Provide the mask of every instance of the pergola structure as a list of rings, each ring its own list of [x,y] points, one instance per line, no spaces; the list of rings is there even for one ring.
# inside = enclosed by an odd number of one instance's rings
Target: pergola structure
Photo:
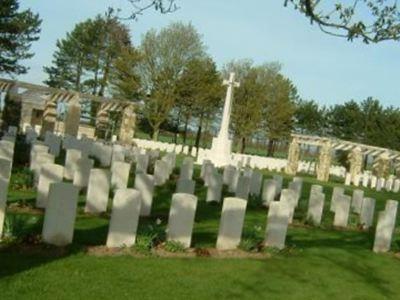
[[[20,117],[18,124],[12,124],[22,129],[26,126],[30,126],[41,125],[41,131],[40,132],[42,136],[48,131],[54,131],[57,121],[57,108],[59,103],[64,103],[67,108],[65,118],[63,124],[63,133],[75,137],[78,133],[81,117],[82,105],[90,103],[96,110],[96,131],[100,132],[107,127],[109,122],[110,112],[116,112],[121,114],[121,126],[118,134],[119,140],[123,143],[131,143],[134,135],[136,121],[135,104],[126,100],[104,97],[72,91],[62,90],[24,82],[5,79],[0,79],[0,93],[6,93],[9,99],[15,107],[16,112]]]
[[[396,167],[399,166],[400,152],[394,150],[373,146],[352,142],[331,138],[322,137],[297,134],[292,134],[292,140],[289,147],[288,156],[288,162],[285,171],[287,174],[296,175],[299,165],[300,149],[300,145],[311,145],[317,147],[319,150],[319,159],[316,168],[317,179],[323,181],[328,181],[332,157],[335,151],[339,150],[348,152],[348,159],[350,166],[349,173],[351,177],[351,182],[355,182],[356,178],[362,173],[364,157],[368,155],[374,157],[373,171],[378,178],[383,178],[387,176],[389,172],[391,163],[394,162]]]

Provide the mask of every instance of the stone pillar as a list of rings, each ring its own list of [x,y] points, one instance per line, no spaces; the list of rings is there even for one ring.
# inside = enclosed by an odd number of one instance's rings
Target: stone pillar
[[[348,161],[350,165],[350,170],[349,170],[351,178],[351,182],[355,183],[356,178],[362,171],[363,160],[363,156],[362,151],[360,147],[355,147],[357,148],[352,149],[348,156]]]
[[[95,125],[96,123],[96,137],[104,139],[109,125],[109,114],[107,109],[106,108],[107,103],[102,103],[99,107],[98,112],[97,110],[96,120]]]
[[[48,99],[50,100],[46,101],[45,107],[44,109],[42,125],[40,135],[43,139],[44,138],[47,131],[54,132],[55,127],[57,119],[57,102],[52,99]]]
[[[136,121],[136,114],[135,114],[133,105],[128,105],[128,106],[124,108],[122,115],[121,126],[120,125],[119,138],[120,142],[124,144],[131,144],[134,136],[135,125]]]
[[[385,178],[389,175],[390,169],[390,160],[389,153],[385,152],[381,154],[375,159],[373,166],[373,174],[379,178]]]
[[[65,120],[64,129],[64,134],[76,137],[77,136],[80,122],[81,110],[81,106],[79,102],[79,98],[80,97],[76,96],[74,98],[70,100],[68,107],[68,109]]]
[[[287,165],[285,169],[285,173],[291,175],[296,175],[298,168],[299,163],[300,147],[298,138],[294,137],[291,143],[290,144],[288,154],[288,159]]]
[[[332,155],[332,146],[331,141],[328,140],[323,142],[320,148],[319,159],[319,161],[317,167],[316,166],[317,179],[321,181],[325,181],[325,182],[329,180],[329,176],[331,163]]]

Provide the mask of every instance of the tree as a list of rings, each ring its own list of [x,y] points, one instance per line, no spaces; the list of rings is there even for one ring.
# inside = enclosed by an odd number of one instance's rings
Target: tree
[[[213,60],[206,56],[205,58],[195,59],[189,62],[187,66],[184,70],[177,86],[178,95],[176,103],[176,108],[184,120],[184,124],[183,139],[185,144],[186,142],[188,127],[192,119],[196,119],[197,130],[195,142],[195,146],[198,150],[202,133],[204,122],[208,117],[215,116],[221,105],[222,94],[223,92],[220,75]]]
[[[141,58],[141,54],[135,49],[131,47],[127,47],[122,49],[121,54],[114,62],[114,71],[111,78],[112,92],[113,96],[117,98],[121,98],[130,100],[135,101],[139,101],[142,96],[141,89],[140,77],[138,71],[138,66],[140,62]]]
[[[359,107],[362,115],[362,127],[357,130],[361,132],[362,138],[363,143],[374,145],[385,145],[388,141],[383,134],[385,129],[385,119],[384,110],[382,106],[378,100],[372,98],[368,98],[360,103]]]
[[[111,77],[114,70],[114,64],[118,57],[125,55],[124,51],[133,52],[128,28],[120,22],[114,14],[111,9],[105,16],[98,15],[95,19],[89,19],[76,25],[74,29],[63,39],[57,41],[57,49],[53,55],[53,59],[52,66],[43,68],[48,75],[48,79],[44,81],[48,86],[66,89],[71,89],[82,92],[88,92],[94,95],[98,95],[103,96],[110,84]]]
[[[142,84],[144,91],[148,96],[145,98],[143,112],[153,130],[153,139],[157,140],[161,124],[166,121],[174,105],[177,98],[177,87],[180,77],[190,61],[201,58],[205,56],[205,50],[200,36],[194,27],[190,24],[172,23],[158,32],[155,30],[150,30],[144,36],[140,48],[142,55],[142,60],[139,69]]]
[[[11,75],[17,75],[27,73],[28,68],[21,64],[21,60],[30,59],[34,54],[29,51],[33,42],[39,39],[41,21],[38,14],[35,14],[30,10],[19,11],[19,5],[18,0],[2,0],[0,7],[0,73],[5,73]]]
[[[327,114],[329,134],[340,139],[357,142],[363,142],[363,129],[364,119],[363,114],[357,102],[352,100],[343,104],[339,104],[332,106],[329,110]]]
[[[313,23],[317,24],[323,32],[336,36],[344,37],[351,41],[359,38],[366,43],[375,43],[387,40],[399,40],[400,36],[400,12],[396,1],[388,0],[363,0],[341,1],[334,1],[328,0],[324,1],[318,0],[284,0],[285,7],[290,3],[296,9],[305,15]]]
[[[355,39],[361,39],[366,43],[376,43],[388,40],[399,40],[400,36],[400,13],[396,0],[353,0],[349,1],[313,0],[283,0],[284,6],[290,5],[303,14],[310,20],[311,24],[317,24],[323,32],[336,36],[346,38],[351,41]],[[134,19],[148,9],[153,8],[162,13],[167,13],[175,11],[178,7],[175,0],[128,0],[133,6],[131,14],[128,18]]]
[[[323,135],[325,130],[326,112],[324,107],[319,107],[318,103],[312,100],[309,101],[305,100],[300,100],[296,102],[295,119],[295,130],[303,134],[314,135]]]
[[[275,143],[279,140],[286,139],[289,137],[293,127],[295,108],[295,103],[298,99],[297,90],[291,81],[279,73],[268,74],[271,78],[268,84],[268,93],[263,108],[263,127],[268,137],[268,156],[273,156],[275,149]]]
[[[138,18],[138,16],[143,14],[143,12],[149,9],[154,9],[159,12],[163,14],[170,13],[175,11],[179,8],[178,7],[175,2],[175,0],[128,0],[132,7],[132,10],[128,16],[122,18],[126,19],[130,19],[134,20]]]

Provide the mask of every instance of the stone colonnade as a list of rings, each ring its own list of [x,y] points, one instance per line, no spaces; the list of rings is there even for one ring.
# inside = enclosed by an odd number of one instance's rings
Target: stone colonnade
[[[98,106],[95,123],[97,130],[105,132],[109,123],[109,114],[111,110],[120,114],[121,124],[119,131],[117,134],[120,141],[125,144],[131,143],[134,135],[136,120],[135,105],[126,101],[117,100],[80,94],[72,91],[65,91],[52,89],[40,86],[22,83],[21,88],[25,90],[24,94],[18,92],[19,87],[18,83],[0,79],[0,93],[5,91],[7,100],[5,111],[9,116],[4,126],[12,125],[22,128],[26,123],[31,124],[31,121],[34,109],[41,112],[40,119],[40,134],[43,138],[47,131],[53,132],[56,130],[57,118],[57,111],[58,103],[62,102],[66,104],[66,109],[64,123],[64,134],[72,136],[77,136],[81,121],[82,109],[82,99],[89,100],[93,103],[98,103]],[[36,100],[27,101],[21,95],[26,95],[30,96],[30,93],[35,94]]]
[[[332,156],[336,150],[349,151],[348,155],[349,171],[351,182],[356,183],[363,171],[364,159],[367,153],[374,157],[373,170],[374,175],[380,178],[385,178],[389,175],[392,162],[394,158],[398,158],[398,166],[400,171],[400,153],[391,154],[392,150],[370,146],[343,141],[338,141],[327,138],[312,137],[293,135],[292,140],[289,146],[288,155],[288,161],[285,169],[285,173],[293,176],[297,174],[300,157],[300,144],[306,144],[316,146],[319,150],[319,158],[316,167],[316,176],[319,181],[329,181],[329,177],[332,160]]]

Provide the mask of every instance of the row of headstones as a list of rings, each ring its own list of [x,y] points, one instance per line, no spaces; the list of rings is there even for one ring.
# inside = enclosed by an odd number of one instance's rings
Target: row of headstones
[[[99,202],[102,204],[100,210],[105,210],[108,201],[109,183],[109,176],[106,170],[99,170],[91,170],[89,177],[81,173],[78,169],[74,174],[81,174],[73,177],[74,182],[79,188],[80,186],[75,178],[89,178],[93,177],[92,184],[93,188],[88,190],[88,199],[86,209],[88,211],[95,207],[94,212],[100,212],[95,208]],[[140,172],[147,169],[148,161],[148,156],[143,155],[141,160],[139,155],[137,167],[140,179],[135,181],[135,187],[146,192],[141,192],[142,203],[146,203],[142,198],[147,198],[147,207],[151,207],[152,195],[152,190],[154,187],[154,181],[151,180],[152,176],[147,174],[141,174]],[[229,176],[230,173],[233,173],[228,166],[224,171],[224,178],[229,186],[234,185],[230,183],[235,181],[235,176],[237,179],[237,183],[236,196],[240,199],[238,196],[244,195],[248,195],[249,186],[248,182],[253,178],[257,178],[256,183],[263,179],[261,175],[256,172],[249,170],[245,170],[245,174],[243,176],[239,175]],[[289,190],[283,190],[281,196],[282,202],[289,202],[289,223],[292,220],[295,206],[297,205],[299,197],[299,193],[301,193],[301,180],[295,177],[294,182],[290,183]],[[156,161],[155,168],[155,177],[161,179],[159,183],[160,185],[172,171],[174,157],[166,155],[162,160]],[[351,201],[340,201],[341,197],[336,197],[334,196],[342,193],[335,193],[335,191],[332,203],[340,203],[337,205],[339,213],[335,213],[334,225],[339,226],[346,226],[347,222],[349,209],[347,209],[347,204]],[[321,204],[321,193],[315,193],[311,192],[309,209],[308,215],[312,217],[314,222],[320,222],[323,206],[323,199]],[[275,198],[276,191],[282,188],[282,178],[277,175],[275,180],[266,180],[264,183],[263,198],[267,203]],[[117,186],[121,183],[120,188],[124,188],[125,183],[127,183],[127,178],[129,175],[129,170],[126,166],[130,164],[121,165],[116,160],[115,169],[117,170],[114,182]],[[181,170],[180,180],[189,180],[193,173],[193,162],[191,158],[187,158],[182,165]],[[210,164],[207,162],[202,170],[202,175],[206,184],[208,182],[212,182],[213,175],[217,174]],[[63,170],[49,170],[45,167],[40,172],[43,178],[52,174],[58,174],[58,178],[62,180],[62,176],[67,173]],[[68,149],[67,151],[66,166],[71,164],[71,161],[80,156],[79,155],[76,149]],[[371,209],[365,209],[365,213],[361,213],[362,218],[369,220],[371,219]],[[47,184],[43,184],[38,186],[47,186],[47,192],[51,182],[51,180],[47,180]],[[105,187],[103,192],[98,195],[98,187]],[[87,165],[78,159],[74,162],[80,162],[79,166]],[[368,205],[363,205],[363,207],[371,207],[372,204]],[[167,176],[161,174],[167,170]],[[38,197],[40,193],[45,200],[46,196],[39,192]],[[89,199],[94,199],[94,205],[90,201]],[[246,200],[247,197],[243,196],[242,200]],[[246,188],[241,188],[242,184],[246,186]],[[373,223],[372,221],[364,223],[367,224]],[[272,203],[275,208],[277,203]],[[91,189],[96,192],[90,193]],[[101,171],[95,175],[96,171]],[[32,148],[33,152],[35,152],[34,147]],[[221,180],[216,180],[217,182],[221,182]],[[103,199],[103,201],[98,201],[99,199]],[[84,174],[88,174],[86,170]],[[178,183],[178,191],[179,189],[179,181]],[[260,187],[260,183],[256,185]],[[46,187],[44,190],[46,195]],[[255,189],[259,192],[259,188]],[[293,191],[297,191],[297,195]],[[93,194],[93,198],[89,196]],[[147,197],[143,197],[144,193]],[[45,202],[43,206],[47,206]],[[373,208],[372,210],[372,218],[373,216]],[[61,167],[56,165],[56,168]],[[74,166],[69,169],[74,169]],[[210,184],[211,188],[214,185]],[[194,190],[194,187],[189,189]],[[335,201],[336,198],[340,200]],[[258,174],[255,176],[252,174]],[[314,203],[320,203],[318,205]],[[313,211],[311,208],[315,208]],[[236,171],[234,173],[238,174]],[[242,192],[244,190],[247,192]],[[284,199],[289,199],[288,201]]]
[[[46,210],[43,231],[43,238],[46,242],[57,245],[65,245],[72,242],[79,188],[67,183],[56,183],[51,185],[48,206]],[[137,227],[143,201],[140,191],[135,189],[117,189],[114,198],[106,246],[113,247],[130,246],[135,243]],[[167,240],[178,241],[186,247],[190,247],[195,214],[198,200],[196,196],[182,193],[175,193],[172,198],[167,230]],[[288,189],[283,189],[280,200],[269,203],[269,207],[266,231],[265,245],[282,249],[285,245],[287,229],[292,220],[296,202],[295,191]],[[234,249],[240,244],[246,208],[248,200],[236,198],[224,198],[216,248],[221,249]],[[379,216],[374,245],[374,251],[380,252],[389,250],[396,217],[397,201],[388,201],[385,210]],[[348,197],[337,192],[335,204],[336,208],[334,225],[342,226],[347,222],[346,217],[350,202]],[[313,218],[320,219],[322,213],[324,196],[317,187],[311,192],[308,215]]]
[[[357,187],[362,185],[363,187],[368,188],[368,187],[377,191],[382,191],[383,189],[390,192],[399,193],[400,191],[400,179],[392,175],[388,178],[379,178],[370,174],[366,173],[360,174],[355,176],[355,177],[352,183],[352,177],[350,173],[346,173],[345,182],[345,186],[349,186],[352,184]]]
[[[65,167],[54,163],[54,156],[46,151],[48,146],[34,144],[32,148],[31,157],[31,167],[38,180],[37,206],[42,208],[46,207],[50,184],[63,181],[63,179],[72,180],[73,184],[81,189],[87,187],[87,201],[85,210],[88,212],[102,212],[106,210],[110,188],[114,188],[119,189],[127,187],[131,168],[131,163],[125,162],[123,152],[118,151],[120,148],[115,145],[112,148],[112,155],[111,168],[107,169],[93,168],[94,161],[86,156],[82,151],[75,149],[66,149]],[[143,206],[143,210],[149,211],[150,209],[154,185],[158,185],[164,182],[170,175],[175,165],[175,156],[171,154],[166,154],[160,162],[168,166],[157,170],[159,165],[156,161],[155,173],[159,176],[154,176],[147,173],[149,163],[150,155],[146,154],[137,154],[135,159],[136,161],[136,175],[135,186],[142,186],[144,198],[149,200]],[[162,174],[162,182],[155,182],[155,178],[160,178],[159,174]]]
[[[64,178],[73,181],[73,185],[81,189],[87,187],[87,199],[85,211],[96,213],[106,211],[110,187],[123,188],[127,187],[131,164],[123,162],[128,151],[137,163],[136,172],[135,188],[140,190],[143,198],[142,215],[150,215],[152,197],[154,186],[153,176],[146,174],[150,158],[155,158],[159,156],[159,151],[152,151],[143,153],[137,148],[128,149],[120,145],[109,145],[102,142],[94,142],[86,138],[79,139],[68,136],[62,137],[47,131],[44,142],[37,141],[37,136],[35,132],[27,130],[25,138],[27,143],[31,144],[30,161],[30,167],[34,174],[34,181],[37,188],[36,206],[45,209],[48,203],[50,187],[52,183],[62,182]],[[4,176],[6,184],[2,184],[1,191],[4,195],[1,199],[1,216],[0,223],[3,227],[5,213],[7,188],[11,173],[16,130],[13,134],[6,133],[7,140],[0,141],[0,163],[1,171]],[[168,177],[175,165],[175,154],[167,154],[162,161],[168,163],[168,168],[162,168],[164,177]],[[61,146],[66,150],[65,166],[55,164],[55,159],[60,153]],[[111,170],[101,169],[93,169],[94,161],[89,159],[89,155],[96,157],[102,166],[111,166]]]
[[[219,174],[217,170],[210,161],[205,161],[202,166],[201,176],[203,179],[206,187],[208,187],[206,201],[220,201],[223,183],[229,186],[229,192],[235,192],[236,198],[247,200],[250,192],[259,197],[262,179],[262,175],[259,171],[250,169],[245,169],[243,173],[238,169],[233,166],[225,166],[223,175]],[[343,188],[339,187],[334,187],[330,209],[334,214],[333,225],[337,227],[347,227],[349,220],[350,210],[359,215],[359,222],[363,229],[368,229],[373,225],[375,206],[375,199],[364,197],[364,191],[360,190],[355,190],[352,196],[346,196]],[[289,184],[288,189],[282,190],[283,180],[282,176],[274,175],[274,179],[265,179],[262,188],[262,197],[263,205],[268,206],[273,205],[275,210],[279,210],[275,201],[280,194],[280,202],[287,202],[289,209],[289,217],[288,224],[292,223],[295,209],[298,205],[302,189],[302,178],[296,177]],[[308,205],[307,217],[313,224],[318,226],[321,224],[324,206],[325,197],[322,186],[317,185],[313,185],[311,189]],[[181,192],[194,194],[195,183],[188,174],[193,174],[192,166],[184,161],[181,167],[180,178],[177,185],[177,192]],[[395,227],[386,228],[387,232],[383,233],[380,218],[378,222],[374,247],[374,252],[386,251],[390,250],[391,238]],[[398,202],[390,200],[387,203],[388,207],[392,207]],[[383,234],[386,236],[384,245],[379,246]],[[281,233],[284,234],[286,225],[281,223]],[[279,241],[284,241],[283,235],[281,235]],[[283,212],[288,207],[283,207]],[[282,244],[277,244],[282,248]]]

